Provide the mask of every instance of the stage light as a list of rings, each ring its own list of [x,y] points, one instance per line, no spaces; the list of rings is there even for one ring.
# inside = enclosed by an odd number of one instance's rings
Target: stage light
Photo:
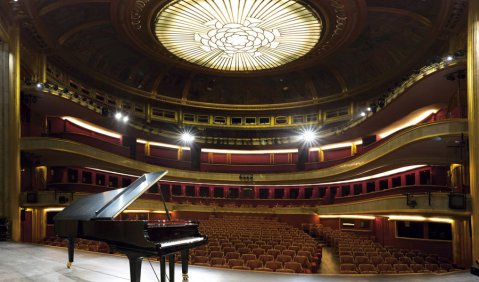
[[[39,82],[39,83],[36,84],[37,89],[38,88],[42,88],[43,84]]]
[[[302,139],[306,142],[312,142],[316,139],[316,135],[315,132],[311,131],[304,131],[302,135]]]
[[[195,140],[195,136],[193,135],[189,132],[183,132],[181,135],[181,141],[183,141],[183,142],[188,144],[189,143],[193,142]]]
[[[451,61],[455,58],[453,56],[449,55],[446,57],[446,61]]]
[[[129,121],[129,117],[127,116],[123,116],[122,120],[125,124],[126,123]]]
[[[115,119],[117,120],[121,120],[123,116],[122,113],[118,112],[115,114]]]
[[[361,112],[360,115],[361,117],[365,117],[366,115],[366,113],[365,112]]]

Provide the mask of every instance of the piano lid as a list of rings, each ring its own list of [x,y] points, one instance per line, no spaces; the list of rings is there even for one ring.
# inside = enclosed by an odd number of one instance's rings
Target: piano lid
[[[111,220],[125,209],[165,175],[167,174],[167,171],[160,171],[144,174],[128,186],[124,188],[121,188],[105,192],[86,196],[79,199],[74,202],[54,217],[54,220],[89,220],[104,219]]]

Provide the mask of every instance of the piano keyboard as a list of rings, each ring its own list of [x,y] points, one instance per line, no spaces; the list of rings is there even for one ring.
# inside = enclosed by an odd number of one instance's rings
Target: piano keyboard
[[[179,239],[181,240],[168,241],[160,243],[160,248],[164,248],[178,245],[189,244],[201,241],[205,240],[204,239],[203,237],[190,237],[192,238]]]

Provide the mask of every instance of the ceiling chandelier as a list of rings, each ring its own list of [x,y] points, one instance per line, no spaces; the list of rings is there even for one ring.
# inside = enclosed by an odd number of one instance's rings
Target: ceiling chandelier
[[[156,18],[154,29],[157,38],[162,45],[174,55],[191,63],[205,67],[225,71],[254,71],[275,68],[295,60],[307,54],[319,41],[322,29],[322,23],[319,17],[306,6],[296,1],[288,0],[177,0],[162,8]]]

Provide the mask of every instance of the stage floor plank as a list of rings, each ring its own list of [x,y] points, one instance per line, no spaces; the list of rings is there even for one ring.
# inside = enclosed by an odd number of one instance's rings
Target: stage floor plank
[[[57,281],[61,282],[72,281],[95,281],[104,282],[129,281],[129,265],[126,257],[76,250],[74,263],[71,269],[66,269],[67,253],[65,248],[47,246],[32,244],[9,242],[0,242],[0,281]],[[345,281],[364,282],[369,281],[428,282],[433,281],[454,282],[479,281],[479,278],[466,271],[457,273],[441,274],[383,275],[309,275],[287,274],[219,269],[205,267],[189,266],[189,282],[314,282],[328,282]],[[144,260],[142,267],[142,281],[157,281],[148,261]],[[176,269],[175,281],[181,281],[181,267],[177,264]],[[153,262],[153,267],[159,273],[159,266],[158,262]]]

